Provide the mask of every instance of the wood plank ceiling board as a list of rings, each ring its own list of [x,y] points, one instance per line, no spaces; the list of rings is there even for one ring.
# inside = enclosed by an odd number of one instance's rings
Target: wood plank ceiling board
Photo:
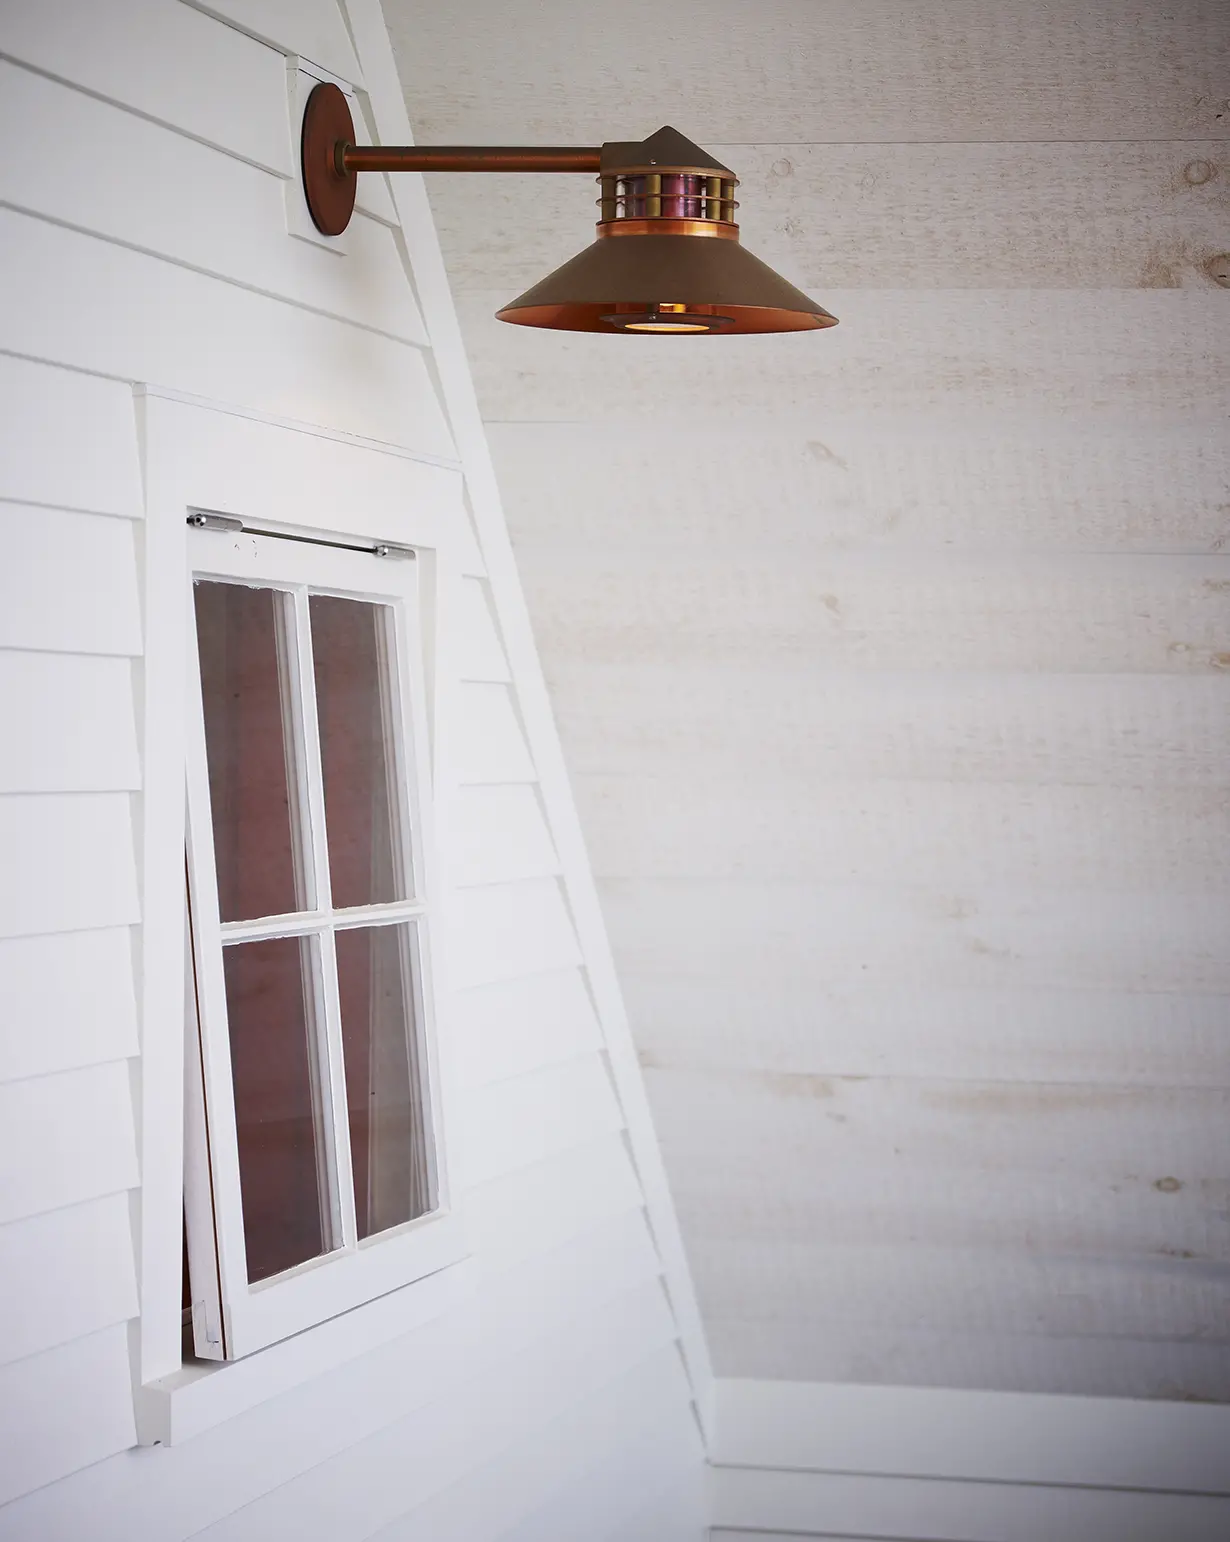
[[[581,179],[428,179],[497,470],[719,1375],[1230,1401],[1226,1197],[1230,1176],[1230,772],[1230,315],[1213,260],[1230,249],[1230,12],[1213,0],[1065,4],[827,0],[675,0],[588,12],[553,0],[482,6],[464,29],[420,0],[387,0],[402,75],[422,142],[594,143],[674,124],[737,168],[746,244],[842,318],[836,332],[684,345],[502,328],[495,309],[589,241],[593,188]]]

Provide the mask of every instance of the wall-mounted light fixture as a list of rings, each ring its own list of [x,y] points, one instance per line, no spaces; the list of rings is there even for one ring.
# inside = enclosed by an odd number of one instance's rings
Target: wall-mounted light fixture
[[[499,311],[498,318],[509,323],[572,331],[691,335],[800,331],[835,325],[837,319],[739,245],[734,173],[668,126],[642,142],[615,142],[596,147],[358,147],[346,97],[335,85],[315,86],[306,105],[302,138],[303,183],[311,218],[324,235],[339,235],[350,221],[359,171],[595,172],[600,185],[598,237],[592,245]]]

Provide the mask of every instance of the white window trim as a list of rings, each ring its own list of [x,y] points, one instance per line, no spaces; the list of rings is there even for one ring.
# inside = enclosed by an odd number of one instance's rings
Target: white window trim
[[[143,926],[140,933],[142,1052],[135,1074],[143,1181],[136,1205],[142,1309],[133,1355],[139,1439],[146,1444],[184,1437],[308,1379],[341,1360],[399,1336],[448,1308],[472,1289],[461,1226],[455,1201],[451,1206],[460,1237],[429,1273],[427,1264],[411,1281],[388,1280],[386,1294],[237,1361],[211,1366],[182,1363],[180,1292],[183,1197],[186,938],[184,882],[185,778],[188,738],[184,685],[191,643],[189,508],[224,509],[273,529],[393,542],[414,547],[427,572],[425,651],[430,688],[432,805],[447,810],[455,793],[446,726],[457,672],[451,665],[450,628],[435,626],[435,616],[447,616],[460,583],[468,533],[458,470],[392,447],[145,387],[135,397],[145,465],[146,507],[143,548],[146,634],[141,686],[144,781],[141,801]],[[451,1168],[457,1168],[447,1009],[440,1009],[436,1087]],[[448,1003],[439,929],[434,964],[437,1001]],[[325,500],[330,524],[304,517]],[[428,897],[438,912],[439,877]]]

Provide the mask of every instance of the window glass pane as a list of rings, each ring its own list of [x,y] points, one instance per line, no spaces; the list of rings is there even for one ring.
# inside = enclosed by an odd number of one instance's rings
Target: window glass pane
[[[289,629],[283,593],[228,583],[199,581],[194,587],[220,916],[224,922],[301,910],[307,906],[293,834],[288,768],[294,756],[280,663],[281,631]]]
[[[323,1107],[313,1040],[314,1010],[312,939],[291,937],[226,946],[223,952],[248,1275],[254,1283],[325,1252],[329,1245],[324,1202],[327,1181],[324,1174]]]
[[[391,702],[386,653],[388,607],[316,594],[309,599],[333,906],[343,908],[406,898],[395,849],[396,820],[391,797],[396,778],[393,770]]]
[[[363,1238],[424,1214],[431,1206],[415,1049],[411,927],[390,926],[341,930],[335,936],[358,1237]]]

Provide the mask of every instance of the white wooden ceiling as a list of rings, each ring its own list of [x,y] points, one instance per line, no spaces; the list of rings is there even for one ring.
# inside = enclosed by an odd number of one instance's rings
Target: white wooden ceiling
[[[582,178],[429,178],[527,590],[720,1374],[1230,1400],[1230,293],[1212,278],[1230,244],[1230,7],[1218,0],[931,0],[500,1],[454,7],[385,0],[420,141],[582,143],[641,137],[667,121],[737,168],[744,241],[842,318],[833,333],[716,340],[596,338],[501,327],[491,313],[589,240],[594,190]]]

